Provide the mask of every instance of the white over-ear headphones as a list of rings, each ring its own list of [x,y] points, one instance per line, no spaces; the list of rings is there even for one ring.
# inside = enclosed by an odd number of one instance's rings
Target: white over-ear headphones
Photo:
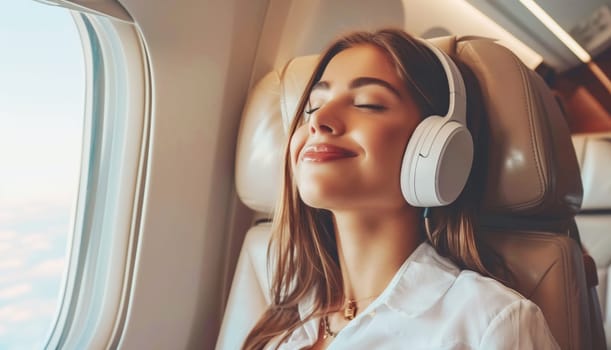
[[[410,205],[418,207],[430,207],[447,205],[453,202],[463,190],[471,169],[473,158],[473,141],[470,133],[466,126],[466,89],[460,72],[452,59],[436,47],[425,41],[420,41],[435,54],[444,68],[448,80],[449,92],[449,107],[446,116],[428,116],[417,126],[409,141],[404,154],[401,170],[401,189],[404,197]]]

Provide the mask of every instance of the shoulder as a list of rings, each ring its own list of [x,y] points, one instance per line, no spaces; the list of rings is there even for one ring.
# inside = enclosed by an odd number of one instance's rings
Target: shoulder
[[[443,301],[445,312],[455,313],[469,317],[472,321],[476,321],[484,328],[490,325],[493,320],[498,317],[505,314],[515,312],[540,312],[538,306],[515,290],[492,278],[484,276],[475,271],[467,270],[460,270],[456,276],[454,281],[444,296]]]
[[[481,339],[480,348],[486,349],[560,349],[551,332],[540,309],[532,301],[525,299],[520,299],[504,307],[491,321]]]
[[[486,277],[472,270],[461,270],[449,259],[438,254],[434,247],[427,243],[423,243],[419,250],[414,254],[413,261],[422,272],[437,281],[444,279],[447,287],[440,301],[453,304],[454,308],[462,306],[473,308],[476,305],[486,306],[480,309],[484,313],[483,317],[492,317],[502,310],[506,306],[516,301],[526,299],[521,294],[498,281],[492,278]],[[467,306],[471,302],[475,303]]]
[[[431,252],[433,263],[428,266],[435,270],[453,271],[454,279],[442,297],[431,310],[433,314],[442,315],[443,322],[454,336],[458,335],[472,345],[479,344],[478,348],[511,349],[515,348],[526,349],[558,349],[557,345],[538,306],[521,294],[498,281],[470,270],[447,269],[452,264],[449,260]]]
[[[518,300],[526,300],[521,294],[491,278],[485,277],[473,271],[467,270],[461,270],[450,260],[439,255],[430,244],[424,242],[413,254],[400,270],[395,286],[391,281],[391,290],[388,296],[387,304],[391,307],[402,311],[410,315],[417,315],[425,313],[429,310],[438,315],[444,315],[444,318],[458,322],[463,322],[468,319],[475,321],[477,327],[486,325],[507,306]]]
[[[491,317],[498,313],[507,306],[517,301],[523,300],[527,301],[527,299],[515,290],[508,287],[493,278],[483,276],[474,271],[468,270],[462,270],[457,276],[452,286],[448,291],[447,297],[476,302],[477,304],[486,305],[485,312]]]
[[[447,258],[440,256],[430,244],[425,243],[414,259],[414,263],[420,264],[422,272],[437,281],[441,280],[445,280],[447,288],[440,301],[452,304],[454,309],[460,309],[462,306],[472,308],[478,305],[486,306],[472,311],[482,311],[482,317],[489,318],[493,317],[509,304],[519,300],[527,300],[521,294],[498,281],[492,278],[486,277],[472,270],[460,270],[452,261]],[[419,286],[426,287],[426,284]]]
[[[543,314],[537,305],[514,290],[491,278],[483,276],[474,271],[464,270],[459,273],[444,299],[444,304],[451,307],[444,308],[446,313],[465,323],[467,333],[474,335],[472,342],[479,342],[478,349],[559,349],[548,327]]]

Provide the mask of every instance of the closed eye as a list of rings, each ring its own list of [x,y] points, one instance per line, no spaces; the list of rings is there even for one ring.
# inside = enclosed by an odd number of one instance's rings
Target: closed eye
[[[357,104],[354,106],[360,109],[366,109],[376,111],[382,111],[387,109],[387,107],[383,105],[375,104]]]
[[[314,107],[316,108],[311,108],[303,111],[305,112],[305,113],[309,115],[317,111],[320,107]]]
[[[382,111],[387,109],[387,107],[383,105],[375,104],[356,104],[354,106],[360,109],[366,109],[376,111]],[[304,110],[304,114],[310,115],[314,113],[320,109],[320,107],[315,107],[308,109]]]

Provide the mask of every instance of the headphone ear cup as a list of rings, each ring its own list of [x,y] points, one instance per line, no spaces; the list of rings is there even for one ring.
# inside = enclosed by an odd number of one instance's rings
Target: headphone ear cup
[[[405,199],[410,205],[418,207],[431,207],[448,205],[454,201],[461,193],[466,183],[471,169],[473,158],[473,142],[469,130],[461,123],[453,121],[447,122],[444,118],[437,116],[431,116],[426,118],[418,125],[408,143],[404,156],[401,171],[401,189]]]
[[[418,199],[416,188],[416,174],[417,164],[419,161],[419,154],[423,144],[427,141],[427,135],[430,135],[433,129],[438,129],[443,122],[443,118],[439,116],[430,116],[425,118],[417,125],[408,142],[403,158],[400,177],[402,194],[408,203],[413,206],[419,207],[423,206]]]

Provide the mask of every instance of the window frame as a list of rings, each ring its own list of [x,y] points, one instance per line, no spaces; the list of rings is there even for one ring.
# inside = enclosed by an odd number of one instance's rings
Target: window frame
[[[45,349],[70,348],[98,348],[117,347],[126,318],[142,211],[147,165],[151,102],[149,60],[140,32],[133,23],[116,20],[103,16],[71,11],[81,39],[85,59],[86,83],[83,140],[79,186],[72,226],[73,230],[68,243],[68,262],[63,279],[60,303],[46,343]]]

